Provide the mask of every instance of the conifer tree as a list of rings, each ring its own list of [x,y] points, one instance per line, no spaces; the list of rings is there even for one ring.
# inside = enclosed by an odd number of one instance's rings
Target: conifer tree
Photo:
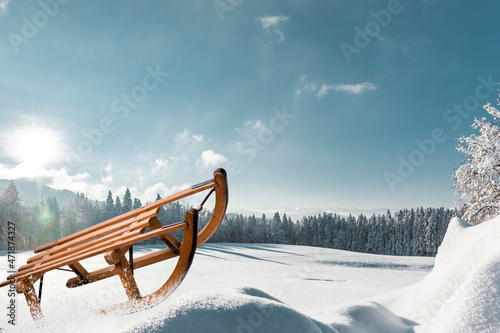
[[[141,203],[140,199],[136,198],[134,198],[132,209],[134,210],[138,208],[142,207],[142,203]]]
[[[131,194],[129,188],[127,188],[125,193],[124,196],[122,204],[122,212],[124,213],[128,212],[132,210],[133,203]]]
[[[115,215],[121,215],[123,211],[123,210],[120,198],[117,196],[115,200],[114,209]]]
[[[114,202],[111,191],[108,191],[108,195],[106,201],[104,214],[104,219],[107,220],[112,218],[117,215],[115,215],[115,211]]]

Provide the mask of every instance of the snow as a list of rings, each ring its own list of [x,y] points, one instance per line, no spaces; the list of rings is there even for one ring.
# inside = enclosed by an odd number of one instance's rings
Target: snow
[[[167,300],[151,309],[127,315],[97,315],[91,310],[127,300],[118,278],[112,278],[79,288],[67,289],[65,283],[72,273],[60,271],[51,272],[45,275],[42,302],[42,306],[47,322],[46,326],[38,328],[31,319],[24,298],[20,295],[16,298],[17,314],[15,327],[7,324],[5,314],[0,316],[0,326],[8,332],[130,332],[333,332],[500,332],[500,218],[472,227],[461,219],[453,219],[435,260],[427,257],[398,257],[355,253],[337,250],[298,246],[259,244],[206,244],[198,250],[191,270],[177,291]],[[137,270],[135,274],[142,294],[147,294],[162,286],[176,262],[171,260]],[[88,270],[103,267],[104,259],[97,257],[81,262]],[[1,289],[0,308],[7,309],[7,288]],[[24,263],[33,253],[24,252],[16,254],[18,265]],[[153,251],[156,247],[136,247],[135,256]],[[0,255],[0,269],[4,272],[8,264],[5,252]]]
[[[423,281],[413,286],[398,291],[389,296],[381,296],[378,300],[400,315],[415,320],[421,324],[415,331],[430,332],[500,332],[500,216],[473,227],[463,220],[455,218],[451,221],[445,237],[436,257],[435,268]]]

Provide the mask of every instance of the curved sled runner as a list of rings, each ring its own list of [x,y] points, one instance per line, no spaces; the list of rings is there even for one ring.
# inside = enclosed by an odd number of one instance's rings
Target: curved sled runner
[[[224,169],[216,169],[213,179],[203,182],[147,205],[34,249],[36,255],[27,260],[27,264],[20,267],[15,274],[8,276],[7,281],[0,283],[0,287],[14,284],[17,292],[24,294],[32,316],[36,320],[43,319],[40,303],[43,275],[47,272],[67,266],[77,275],[67,281],[66,286],[70,288],[77,287],[113,276],[119,275],[129,301],[98,310],[101,313],[117,312],[128,313],[151,307],[166,299],[179,285],[187,274],[193,260],[196,248],[206,242],[218,228],[225,214],[228,201],[227,175]],[[178,256],[179,259],[172,273],[163,286],[156,291],[146,296],[141,295],[133,274],[133,270]],[[199,208],[186,211],[184,221],[165,226],[157,217],[160,207],[189,196],[206,190],[210,190]],[[132,259],[132,246],[136,243],[153,237],[158,238],[165,243],[166,248]],[[215,205],[213,214],[205,227],[198,233],[198,214],[211,193],[215,193]],[[80,263],[80,261],[103,253],[108,266],[89,273]],[[182,229],[185,233],[181,242],[171,232]],[[40,293],[37,297],[33,284],[40,279]],[[129,260],[125,257],[128,251],[130,255]]]

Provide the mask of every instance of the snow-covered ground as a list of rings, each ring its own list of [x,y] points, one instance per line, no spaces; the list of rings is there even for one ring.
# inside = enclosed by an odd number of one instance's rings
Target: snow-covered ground
[[[457,332],[500,332],[500,219],[486,222],[472,228],[462,220],[454,219],[439,251],[434,269],[434,258],[381,256],[310,247],[262,244],[206,244],[198,250],[192,268],[184,281],[172,297],[152,309],[124,316],[102,316],[93,314],[90,310],[125,301],[126,297],[118,277],[74,289],[67,289],[64,282],[73,274],[61,271],[50,272],[45,277],[41,304],[48,324],[40,329],[31,320],[24,297],[17,296],[16,327],[7,324],[7,310],[0,318],[0,326],[8,332],[181,332],[233,332],[238,333],[261,332]],[[172,260],[136,270],[135,275],[143,295],[158,289],[164,283],[175,263]],[[104,258],[93,258],[82,263],[89,269],[103,267]],[[2,288],[0,308],[7,309],[7,288]],[[23,264],[32,253],[24,252],[17,255],[18,264]],[[7,259],[4,252],[0,258],[0,273],[6,271]],[[136,247],[135,256],[152,251],[152,247]]]

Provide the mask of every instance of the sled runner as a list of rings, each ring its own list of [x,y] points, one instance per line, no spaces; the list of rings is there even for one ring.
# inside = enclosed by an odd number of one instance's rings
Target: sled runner
[[[206,242],[218,228],[225,214],[228,201],[227,176],[224,169],[216,169],[213,179],[200,183],[152,203],[39,247],[33,251],[37,254],[28,259],[26,265],[20,267],[16,273],[7,277],[7,281],[0,283],[0,288],[14,283],[17,293],[24,294],[32,316],[36,320],[44,319],[40,304],[43,276],[47,272],[67,266],[77,275],[66,282],[67,288],[74,288],[113,276],[118,274],[129,301],[98,310],[101,313],[117,312],[128,313],[151,307],[166,299],[179,285],[187,274],[193,260],[196,248]],[[175,257],[180,257],[172,273],[163,286],[156,291],[146,296],[141,295],[133,274],[133,270]],[[184,221],[164,226],[157,216],[160,207],[203,191],[209,191],[199,208],[186,210]],[[132,247],[135,243],[155,237],[160,239],[167,247],[136,258],[132,257]],[[215,205],[213,214],[205,227],[198,233],[198,214],[209,196],[215,193]],[[89,273],[79,261],[103,254],[108,266]],[[184,235],[182,241],[176,238],[171,232],[182,229]],[[33,284],[40,279],[39,295],[37,295]],[[129,252],[129,260],[125,257]]]

